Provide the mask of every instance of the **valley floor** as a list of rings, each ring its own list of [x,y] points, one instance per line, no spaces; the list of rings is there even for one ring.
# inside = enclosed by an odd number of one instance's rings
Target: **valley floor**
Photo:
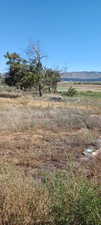
[[[36,177],[42,177],[41,173],[46,172],[52,171],[56,169],[63,169],[67,167],[68,161],[68,154],[75,158],[76,166],[80,168],[84,158],[84,167],[87,174],[94,176],[101,175],[101,170],[100,165],[101,161],[97,159],[97,163],[94,162],[94,160],[89,160],[85,162],[85,157],[83,154],[86,148],[93,147],[95,152],[99,147],[97,142],[100,138],[101,133],[101,110],[100,99],[97,99],[96,102],[90,98],[80,98],[76,97],[68,98],[61,102],[57,102],[51,101],[49,97],[41,99],[34,99],[30,96],[25,97],[21,97],[14,99],[10,99],[0,98],[0,161],[9,163],[13,164],[24,171],[27,175],[30,174]]]
[[[24,95],[16,97],[0,98],[0,225],[35,225],[44,225],[48,224],[53,225],[58,224],[62,225],[67,224],[67,217],[68,219],[68,225],[71,224],[77,225],[86,224],[92,220],[91,224],[101,225],[100,202],[98,202],[100,194],[99,191],[95,192],[95,185],[100,186],[101,182],[101,154],[93,158],[92,154],[87,154],[87,149],[93,149],[94,152],[101,149],[101,99],[99,98],[83,96],[63,97],[58,101],[50,95],[44,96],[41,98],[28,95]],[[93,204],[91,199],[95,199]],[[88,218],[87,216],[88,208],[89,210]],[[80,222],[84,220],[84,224]],[[84,183],[81,182],[83,178]]]

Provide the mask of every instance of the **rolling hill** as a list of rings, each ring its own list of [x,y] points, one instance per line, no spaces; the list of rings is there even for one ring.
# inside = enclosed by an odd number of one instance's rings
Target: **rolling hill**
[[[61,74],[62,80],[65,81],[86,81],[84,82],[89,81],[87,82],[96,81],[101,81],[101,72],[97,72],[93,71],[90,72],[86,71],[83,71],[79,72],[66,72]]]

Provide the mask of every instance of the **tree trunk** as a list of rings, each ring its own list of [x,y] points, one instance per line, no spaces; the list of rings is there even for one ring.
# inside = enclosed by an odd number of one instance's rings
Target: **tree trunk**
[[[57,91],[57,85],[54,85],[53,90],[54,93],[58,92]]]
[[[42,87],[40,83],[39,86],[39,96],[42,97]]]
[[[48,92],[51,93],[51,87],[48,87]]]

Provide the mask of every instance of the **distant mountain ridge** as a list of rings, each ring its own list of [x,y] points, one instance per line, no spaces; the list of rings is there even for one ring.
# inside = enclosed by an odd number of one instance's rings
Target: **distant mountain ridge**
[[[90,71],[82,71],[80,72],[65,72],[61,74],[61,76],[62,80],[67,81],[101,81],[101,72],[92,71],[88,72]]]
[[[95,71],[88,72],[90,71],[82,71],[80,72],[66,72],[62,73],[62,77],[65,78],[76,78],[85,79],[85,78],[90,79],[93,78],[91,79],[101,78],[101,72],[95,72],[97,71],[93,72]]]

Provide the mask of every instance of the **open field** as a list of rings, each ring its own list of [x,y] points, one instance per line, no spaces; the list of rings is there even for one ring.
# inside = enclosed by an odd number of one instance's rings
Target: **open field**
[[[86,84],[82,83],[78,84],[79,83],[75,84],[77,83],[67,82],[60,82],[58,85],[58,90],[61,91],[65,91],[71,86],[77,89],[77,91],[83,92],[84,91],[89,91],[100,92],[101,90],[101,83],[99,84],[100,83],[96,84],[91,84],[93,83]]]
[[[94,158],[84,155],[84,151],[88,148],[93,148],[95,151],[101,148],[100,144],[101,136],[101,101],[98,97],[97,99],[88,97],[79,97],[65,98],[60,101],[53,100],[50,95],[44,96],[42,99],[38,97],[33,98],[30,94],[29,95],[14,97],[8,96],[0,98],[0,189],[0,225],[23,225],[32,225],[37,224],[41,225],[50,224],[54,225],[58,224],[62,225],[66,224],[62,217],[64,213],[64,218],[71,213],[71,205],[72,203],[75,210],[76,210],[77,198],[79,201],[81,182],[80,177],[82,178],[87,182],[93,182],[99,186],[101,183],[101,156]],[[92,221],[91,225],[101,225],[100,221],[101,218],[98,210],[94,218],[91,215]],[[73,217],[68,224],[80,225],[80,222],[73,224],[78,213],[73,211]],[[59,174],[60,181],[57,180],[57,182],[63,183],[62,191],[55,181],[55,174]],[[86,189],[86,193],[88,193],[86,201],[89,197],[90,198],[88,190],[92,190],[96,187],[92,186]],[[58,205],[64,204],[62,210],[58,209]],[[60,195],[65,200],[65,203],[61,203]],[[64,187],[63,177],[66,175],[66,182]],[[50,181],[45,187],[46,177]],[[58,214],[53,213],[55,209],[56,206]],[[78,202],[81,208],[82,203]],[[58,218],[62,218],[60,222]],[[79,222],[79,217],[76,218]],[[83,208],[84,211],[88,210]],[[97,206],[100,208],[97,202]],[[71,201],[69,206],[69,201]]]
[[[69,153],[71,153],[76,157],[78,162],[82,157],[82,153],[86,147],[91,145],[95,146],[95,151],[97,147],[96,144],[96,139],[100,136],[101,124],[101,110],[100,99],[95,102],[91,99],[79,98],[68,98],[64,101],[60,102],[49,101],[49,97],[41,99],[34,99],[30,96],[26,97],[19,97],[15,99],[5,98],[0,98],[0,153],[1,157],[0,159],[14,164],[26,171],[34,176],[34,173],[44,170],[44,171],[51,170],[49,171],[59,168],[65,168],[67,164],[67,160],[66,158]]]

